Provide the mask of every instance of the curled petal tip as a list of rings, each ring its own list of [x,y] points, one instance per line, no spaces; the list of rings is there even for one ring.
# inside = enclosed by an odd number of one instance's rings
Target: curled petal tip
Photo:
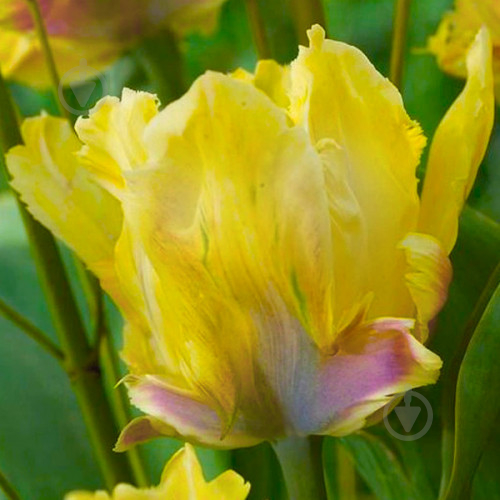
[[[307,35],[309,39],[310,43],[310,49],[320,50],[324,41],[326,37],[326,33],[323,27],[319,24],[315,24],[307,31]]]

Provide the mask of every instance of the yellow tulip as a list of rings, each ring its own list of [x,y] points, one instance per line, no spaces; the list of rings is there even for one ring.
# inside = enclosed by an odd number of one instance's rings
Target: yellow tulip
[[[416,168],[426,141],[419,126],[407,116],[397,89],[354,47],[326,39],[318,25],[309,32],[310,48],[301,47],[298,58],[286,69],[270,61],[260,62],[254,75],[241,70],[230,76],[209,72],[199,78],[185,96],[160,111],[155,95],[124,89],[121,99],[108,96],[76,124],[76,135],[64,120],[45,116],[25,120],[23,127],[24,144],[11,150],[7,158],[14,186],[35,216],[79,254],[120,307],[126,320],[123,356],[131,372],[126,381],[132,402],[147,415],[132,421],[119,438],[118,449],[164,434],[215,447],[232,448],[293,436],[347,434],[371,422],[398,392],[436,382],[442,361],[424,346],[429,324],[445,302],[452,271],[448,256],[456,240],[458,216],[472,185],[492,130],[494,104],[489,32],[481,29],[467,57],[468,81],[461,95],[446,114],[432,142],[422,200],[417,193]]]
[[[187,443],[184,448],[178,451],[169,461],[164,468],[159,486],[151,488],[139,489],[127,484],[118,484],[111,495],[103,491],[91,492],[79,491],[71,492],[65,496],[65,500],[165,500],[169,499],[176,500],[245,500],[250,490],[250,485],[243,480],[235,471],[226,471],[215,479],[209,482],[205,481],[201,467],[198,461],[194,449]]]
[[[482,26],[486,26],[490,32],[493,46],[493,62],[496,98],[500,103],[500,2],[496,0],[455,0],[455,9],[444,16],[435,35],[428,40],[428,49],[435,54],[438,63],[442,70],[454,76],[465,78],[467,74],[466,61],[466,55],[469,47],[473,41],[476,33]]]
[[[105,0],[38,0],[50,39],[51,46],[59,72],[64,76],[65,83],[90,77],[116,60],[122,52],[136,43],[139,38],[150,35],[161,28],[167,28],[178,37],[192,31],[210,32],[215,27],[220,7],[226,0]],[[27,0],[2,0],[0,7],[0,62],[4,76],[33,86],[48,87],[51,83],[46,69],[42,49],[34,29]]]

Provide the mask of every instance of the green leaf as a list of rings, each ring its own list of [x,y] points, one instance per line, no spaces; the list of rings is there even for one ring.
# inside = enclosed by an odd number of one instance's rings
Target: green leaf
[[[483,452],[497,423],[500,416],[500,365],[497,360],[500,350],[500,286],[497,287],[475,331],[466,353],[460,369],[457,388],[456,405],[456,417],[455,450],[451,481],[444,496],[445,500],[456,500],[469,498],[471,483]]]
[[[448,483],[453,460],[455,411],[455,391],[460,365],[475,326],[467,327],[472,322],[478,323],[473,317],[474,310],[497,264],[500,253],[500,228],[498,224],[474,209],[467,207],[461,217],[459,234],[456,246],[451,256],[454,272],[454,278],[450,289],[449,300],[437,320],[437,326],[432,337],[430,348],[441,356],[444,362],[443,372],[437,388],[442,390],[442,402],[439,397],[432,398],[431,403],[436,412],[437,418],[441,417],[443,425],[442,444],[442,488]],[[433,394],[439,396],[439,391]],[[433,460],[432,456],[428,459]]]
[[[405,471],[398,457],[382,439],[367,432],[363,431],[356,434],[338,439],[339,443],[346,448],[354,460],[357,470],[379,500],[423,500],[424,498],[418,488],[412,482],[410,477]],[[334,447],[334,440],[327,439],[324,447]]]

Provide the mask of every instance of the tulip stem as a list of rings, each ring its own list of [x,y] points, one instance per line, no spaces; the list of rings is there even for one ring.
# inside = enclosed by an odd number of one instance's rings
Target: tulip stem
[[[109,380],[110,385],[113,389],[110,396],[116,419],[120,428],[124,428],[129,423],[132,418],[126,392],[123,384],[115,387],[122,377],[119,368],[119,362],[116,351],[113,345],[111,333],[107,329],[101,337],[100,348],[103,369]],[[136,485],[140,487],[147,487],[151,485],[140,452],[140,448],[136,447],[130,449],[126,452],[132,468]]]
[[[37,36],[42,48],[46,65],[51,79],[53,92],[59,111],[60,116],[65,117],[72,125],[74,123],[76,116],[70,113],[63,104],[60,96],[63,91],[56,62],[51,49],[47,31],[40,8],[38,0],[26,0],[30,9]],[[75,257],[75,263],[85,296],[92,316],[96,318],[95,323],[97,324],[102,320],[96,316],[99,314],[98,301],[99,303],[100,288],[95,277],[90,274],[78,258]]]
[[[14,309],[2,300],[0,298],[0,314],[7,319],[25,333],[42,347],[46,351],[60,362],[64,361],[64,355],[57,345],[51,341],[49,337],[45,333]]]
[[[111,488],[118,482],[130,482],[131,474],[125,457],[114,453],[112,449],[118,433],[104,389],[99,368],[93,355],[75,299],[56,243],[52,235],[31,216],[16,194],[16,198],[21,216],[28,238],[38,274],[51,316],[65,356],[64,367],[67,373],[80,406],[95,454],[107,486]],[[0,108],[2,112],[0,122],[0,160],[5,166],[4,155],[9,149],[23,142],[18,125],[14,107],[4,81],[0,73]]]
[[[113,379],[116,375],[116,364],[113,358],[114,354],[110,343],[104,308],[104,298],[97,278],[86,269],[81,261],[75,256],[74,261],[81,285],[87,300],[91,317],[93,318],[93,326],[95,343],[90,356],[98,360],[98,353],[101,345],[106,345],[107,349],[102,349],[101,358],[105,370],[109,370],[109,376]],[[27,0],[29,5],[39,41],[42,47],[47,67],[49,71],[56,100],[61,116],[65,117],[70,123],[74,123],[76,117],[69,112],[61,101],[60,95],[62,88],[56,62],[52,52],[45,24],[39,6],[38,0]],[[110,398],[120,427],[124,427],[130,419],[128,413],[128,404],[122,389],[112,393]],[[147,475],[137,450],[131,450],[126,455],[130,462],[137,486],[148,486]],[[123,418],[127,414],[129,418]]]
[[[401,90],[403,77],[404,61],[406,49],[407,36],[410,13],[411,0],[396,0],[394,12],[393,32],[390,65],[390,79],[395,86]]]
[[[264,21],[259,5],[259,0],[246,0],[246,8],[255,47],[256,47],[259,59],[268,59],[272,56],[268,38],[267,35]]]
[[[314,24],[319,24],[327,31],[326,20],[322,0],[289,0],[291,4],[292,13],[296,31],[298,38],[300,44],[305,45],[308,43],[307,32]]]
[[[50,45],[49,39],[44,21],[41,12],[38,0],[25,0],[29,7],[39,42],[40,42],[46,65],[52,82],[55,99],[61,115],[66,118],[71,122],[71,118],[68,110],[63,105],[58,93],[63,91],[60,87],[60,78]]]
[[[295,437],[290,437],[272,444],[281,466],[288,492],[289,500],[302,500],[306,499],[323,500],[327,499],[323,470],[322,455],[322,438],[317,436],[312,436],[307,438]]]
[[[8,500],[21,500],[21,498],[14,488],[8,480],[3,474],[0,470],[0,491],[2,491],[5,495]]]

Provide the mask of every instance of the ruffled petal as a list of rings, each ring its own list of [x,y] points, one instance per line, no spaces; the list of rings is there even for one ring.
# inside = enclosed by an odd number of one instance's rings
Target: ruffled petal
[[[409,290],[416,308],[418,321],[416,330],[417,338],[422,342],[426,341],[428,334],[428,324],[438,313],[446,302],[448,295],[448,290],[452,277],[452,268],[451,263],[446,253],[441,246],[438,240],[428,235],[413,233],[407,236],[399,246],[405,250],[408,264],[408,270],[405,276]]]
[[[159,377],[147,376],[140,377],[128,376],[126,382],[132,403],[150,416],[140,417],[129,424],[122,432],[117,444],[117,450],[122,451],[138,443],[162,436],[182,438],[194,443],[222,449],[243,447],[255,445],[264,439],[249,433],[247,424],[241,416],[233,422],[230,433],[226,434],[222,421],[214,410],[201,401],[199,395],[170,385]]]
[[[42,116],[25,120],[22,127],[22,134],[25,145],[17,146],[11,149],[6,157],[8,168],[13,178],[12,185],[20,194],[33,216],[60,238],[100,277],[109,277],[114,274],[113,267],[114,246],[122,228],[122,213],[119,203],[110,195],[93,181],[92,177],[79,163],[75,154],[82,146],[65,120],[48,116]]]
[[[329,342],[330,326],[331,245],[327,202],[324,190],[321,160],[301,128],[290,127],[285,112],[254,87],[230,77],[208,74],[199,80],[185,97],[163,110],[150,124],[144,133],[149,167],[125,173],[126,188],[119,193],[134,239],[143,249],[158,276],[162,293],[156,293],[165,322],[163,328],[154,330],[160,344],[164,342],[177,350],[184,375],[225,419],[229,427],[237,407],[255,405],[262,396],[258,391],[256,360],[262,344],[271,340],[260,333],[262,314],[272,315],[276,325],[289,324],[289,316],[299,317],[307,332],[319,344]]]
[[[144,92],[138,92],[125,88],[120,99],[116,97],[106,97],[100,100],[91,111],[88,118],[81,117],[76,121],[75,129],[84,146],[79,154],[82,161],[100,178],[104,185],[113,191],[124,187],[123,173],[136,169],[143,168],[147,159],[147,151],[144,146],[143,135],[146,126],[158,112],[158,102],[155,95]]]
[[[480,164],[484,156],[493,126],[494,110],[493,80],[491,61],[491,41],[487,30],[483,28],[478,34],[467,55],[468,78],[465,88],[443,118],[436,132],[431,146],[423,190],[419,223],[419,232],[430,234],[439,240],[446,253],[451,252],[456,240],[458,228],[458,217],[473,185]]]
[[[309,395],[304,394],[298,399],[301,433],[305,435],[312,434],[323,434],[339,436],[351,433],[363,427],[369,417],[388,403],[398,394],[413,388],[433,383],[437,380],[442,363],[439,357],[427,349],[414,338],[409,329],[413,321],[389,318],[374,321],[347,332],[338,341],[338,352],[323,360]]]
[[[298,58],[291,65],[291,115],[294,121],[307,129],[312,141],[323,154],[325,174],[330,180],[327,191],[334,211],[332,225],[336,270],[346,270],[336,277],[336,287],[339,291],[336,297],[337,317],[352,304],[362,301],[370,293],[374,294],[369,317],[405,315],[410,299],[401,278],[404,267],[404,256],[397,249],[397,245],[409,231],[415,230],[418,213],[417,181],[415,172],[425,141],[420,128],[405,112],[400,94],[394,86],[380,74],[360,51],[349,45],[325,39],[323,29],[316,25],[309,31],[310,48],[301,47]]]

